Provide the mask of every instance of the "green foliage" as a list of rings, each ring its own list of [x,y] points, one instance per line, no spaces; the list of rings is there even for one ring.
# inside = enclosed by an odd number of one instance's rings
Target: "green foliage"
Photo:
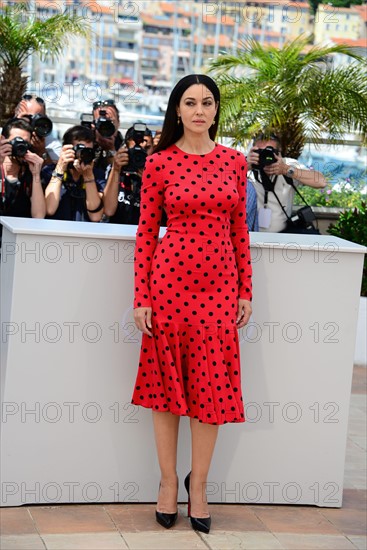
[[[321,3],[320,0],[311,0],[309,1],[312,11],[313,14],[316,14],[318,6]]]
[[[338,177],[344,167],[342,163],[328,172],[323,173],[328,182],[326,188],[318,189],[306,186],[300,187],[300,192],[310,206],[325,207],[350,208],[359,207],[365,198],[366,177],[367,175],[365,170],[357,171],[344,179]],[[296,193],[294,201],[295,205],[304,205],[299,197]]]
[[[38,54],[41,60],[48,58],[55,59],[61,55],[71,36],[76,34],[86,35],[89,29],[88,25],[83,17],[75,15],[71,15],[66,12],[55,15],[47,19],[37,20],[31,12],[27,3],[0,7],[0,95],[1,99],[0,106],[0,125],[13,114],[15,106],[20,100],[26,88],[27,78],[22,75],[22,69],[28,57],[34,53]]]
[[[300,188],[300,192],[310,206],[323,207],[351,208],[355,207],[359,207],[364,197],[364,196],[357,191],[350,190],[346,184],[340,184],[341,191],[336,191],[330,183],[324,189],[317,189],[306,186]],[[303,203],[297,194],[294,200],[294,204],[304,206],[304,201]]]
[[[252,38],[242,43],[237,55],[222,54],[215,60],[211,62],[209,70],[216,79],[221,91],[221,110],[220,133],[234,137],[234,145],[241,145],[259,131],[276,132],[281,138],[284,156],[299,158],[307,138],[313,143],[322,142],[326,137],[333,141],[343,138],[347,131],[360,133],[363,140],[367,140],[367,80],[365,76],[366,61],[346,46],[310,46],[308,38],[300,37],[295,40],[284,44],[282,48],[262,45]],[[346,66],[333,67],[331,61],[333,54],[344,54],[356,60]]]
[[[321,3],[332,5],[336,7],[339,7],[348,8],[353,5],[360,5],[362,4],[362,0],[325,0]]]
[[[79,34],[86,35],[87,29],[84,17],[74,15],[70,15],[66,12],[61,14],[57,14],[45,20],[39,20],[29,17],[29,11],[26,3],[18,6],[11,6],[5,7],[0,15],[0,58],[7,66],[20,66],[29,56],[35,52],[40,54],[41,59],[48,57],[54,59],[60,55],[64,47],[72,34]]]
[[[353,209],[342,211],[336,224],[331,224],[328,229],[329,234],[342,238],[367,247],[367,203],[363,200],[359,206]],[[361,295],[363,296],[367,296],[367,254],[365,257],[363,271]]]

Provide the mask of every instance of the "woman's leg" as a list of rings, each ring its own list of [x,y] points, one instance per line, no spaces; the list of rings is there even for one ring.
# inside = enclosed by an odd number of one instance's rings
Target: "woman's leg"
[[[177,511],[178,480],[176,471],[178,432],[180,417],[169,412],[159,412],[153,411],[153,421],[158,459],[161,472],[161,483],[157,505],[157,511],[171,514]]]
[[[192,440],[192,466],[190,480],[191,516],[199,518],[209,516],[208,507],[206,497],[206,486],[207,478],[214,450],[218,432],[218,425],[201,423],[196,419],[190,419],[191,434]]]

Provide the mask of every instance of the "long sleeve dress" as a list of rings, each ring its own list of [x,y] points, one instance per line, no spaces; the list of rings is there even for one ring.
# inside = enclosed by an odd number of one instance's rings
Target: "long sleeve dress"
[[[233,149],[216,144],[212,152],[202,155],[184,153],[175,145],[148,157],[143,176],[141,196],[141,213],[137,231],[134,263],[135,277],[134,307],[152,307],[152,337],[143,333],[138,371],[132,399],[132,403],[153,409],[196,418],[201,422],[216,424],[245,421],[241,384],[240,353],[236,322],[239,298],[251,300],[251,266],[248,229],[246,223],[246,184],[247,164],[243,154]],[[163,207],[167,215],[167,231],[159,242],[158,237]]]

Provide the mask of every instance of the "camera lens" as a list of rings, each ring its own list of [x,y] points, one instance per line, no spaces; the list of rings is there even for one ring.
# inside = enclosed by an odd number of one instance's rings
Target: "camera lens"
[[[85,164],[91,164],[93,161],[95,157],[95,153],[93,148],[87,147],[83,144],[78,144],[73,147],[73,148],[75,152],[75,158],[79,160],[81,162]]]
[[[12,156],[15,157],[21,158],[25,156],[25,155],[29,149],[29,143],[22,138],[20,137],[15,137],[14,139],[9,142],[12,146]]]
[[[104,137],[111,137],[115,132],[115,127],[112,121],[103,117],[99,117],[101,118],[98,118],[95,124],[96,128],[103,138]]]
[[[128,150],[129,160],[129,170],[136,171],[142,168],[144,168],[146,160],[147,155],[146,151],[139,146],[134,146],[136,147],[133,147]]]
[[[38,137],[46,137],[52,132],[53,126],[51,119],[44,115],[36,115],[34,116],[33,116],[31,124],[35,132]]]

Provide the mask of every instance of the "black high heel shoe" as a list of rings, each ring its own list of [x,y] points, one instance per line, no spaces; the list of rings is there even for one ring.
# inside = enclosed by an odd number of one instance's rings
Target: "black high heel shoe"
[[[189,492],[190,486],[190,478],[191,472],[185,477],[184,483],[186,490],[188,494],[188,515],[190,519],[191,525],[193,529],[207,534],[209,533],[211,525],[211,517],[200,518],[196,518],[191,516],[191,511],[190,490]]]
[[[162,526],[167,529],[173,527],[176,521],[178,516],[178,512],[172,513],[168,513],[160,512],[156,510],[155,515],[156,513],[156,521]],[[159,484],[159,490],[161,485],[162,484]]]

